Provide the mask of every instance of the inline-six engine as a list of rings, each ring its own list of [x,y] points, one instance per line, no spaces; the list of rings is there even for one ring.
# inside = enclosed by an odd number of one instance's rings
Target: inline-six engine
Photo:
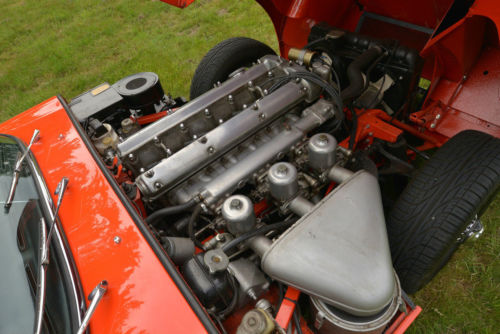
[[[353,151],[336,141],[345,139],[343,102],[347,98],[360,97],[358,104],[372,99],[368,88],[378,88],[376,98],[380,102],[391,84],[378,87],[361,76],[361,71],[388,52],[382,46],[355,39],[364,49],[343,72],[350,80],[346,88],[336,74],[341,71],[326,53],[292,50],[288,60],[272,55],[262,57],[250,67],[240,68],[211,90],[189,102],[165,95],[155,73],[140,73],[126,78],[113,85],[103,84],[73,100],[71,106],[124,190],[152,229],[200,301],[214,318],[221,321],[243,307],[268,297],[274,286],[289,285],[309,295],[316,326],[322,333],[359,332],[381,333],[402,303],[399,283],[392,266],[378,181],[374,175],[366,171],[344,168]],[[263,328],[262,333],[274,326],[272,310],[243,317],[238,332],[251,333],[249,318]],[[388,74],[382,73],[384,80],[392,80]]]

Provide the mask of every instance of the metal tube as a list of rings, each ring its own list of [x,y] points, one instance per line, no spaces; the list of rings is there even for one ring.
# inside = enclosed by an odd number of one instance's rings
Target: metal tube
[[[272,244],[272,240],[265,236],[261,235],[248,240],[248,244],[251,249],[260,257],[262,258],[266,251],[270,248]]]
[[[301,196],[296,196],[290,203],[290,207],[289,205],[290,210],[299,216],[303,216],[312,210],[314,206],[314,204],[308,200]]]
[[[328,173],[328,178],[332,181],[337,183],[341,183],[345,181],[353,175],[355,174],[351,171],[342,167],[337,166],[333,166]]]

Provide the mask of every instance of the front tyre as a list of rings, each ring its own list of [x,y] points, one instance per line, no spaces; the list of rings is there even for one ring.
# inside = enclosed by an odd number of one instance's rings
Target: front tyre
[[[468,130],[459,133],[443,145],[410,182],[396,202],[387,220],[387,226],[393,262],[404,290],[409,293],[415,293],[431,280],[448,261],[464,239],[466,229],[471,227],[474,220],[482,214],[500,187],[500,140],[482,132]]]
[[[249,67],[261,57],[271,54],[275,56],[275,52],[268,46],[256,40],[244,37],[235,37],[223,41],[212,48],[203,58],[196,70],[191,83],[190,95],[190,99],[193,99],[213,88],[216,83],[225,81],[231,73],[240,68],[245,67]]]

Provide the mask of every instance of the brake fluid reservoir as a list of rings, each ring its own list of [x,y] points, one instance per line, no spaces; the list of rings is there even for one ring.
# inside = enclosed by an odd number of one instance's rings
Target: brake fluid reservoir
[[[106,130],[106,132],[99,136],[93,136],[92,139],[94,145],[98,151],[101,155],[104,155],[106,151],[110,148],[116,150],[116,147],[118,143],[118,136],[110,124],[104,123],[103,125]]]

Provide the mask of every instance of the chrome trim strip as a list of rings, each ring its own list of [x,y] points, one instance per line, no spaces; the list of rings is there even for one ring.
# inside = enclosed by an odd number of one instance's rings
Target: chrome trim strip
[[[79,311],[75,313],[78,321],[77,328],[81,326],[86,307],[83,291],[76,266],[73,259],[72,254],[66,241],[60,222],[59,217],[55,221],[54,231],[56,239],[54,240],[55,244],[61,252],[63,258],[63,262],[70,280],[72,300],[76,302],[75,309]],[[52,198],[40,169],[33,153],[30,151],[27,155],[27,161],[33,176],[33,178],[38,188],[40,197],[46,210],[43,211],[49,214],[50,221],[54,221],[55,217],[54,210],[54,204]],[[2,136],[10,138],[16,141],[19,147],[25,152],[27,151],[25,144],[18,138],[14,136],[6,134],[0,134]]]
[[[91,142],[89,138],[62,96],[57,96],[59,101],[62,105],[66,113],[80,137],[79,138],[93,158],[102,173],[128,213],[139,231],[153,251],[164,268],[187,301],[193,311],[204,326],[208,333],[220,334],[220,332],[213,321],[187,284],[175,266],[143,220],[131,203],[132,203],[121,189],[118,184],[104,164],[100,156]]]
[[[47,212],[49,213],[51,221],[54,221],[54,232],[56,239],[54,240],[58,246],[62,251],[65,266],[71,280],[73,300],[77,301],[76,308],[77,310],[78,326],[82,325],[83,315],[85,308],[85,302],[83,296],[83,290],[81,286],[78,274],[74,265],[72,265],[73,261],[71,253],[64,241],[62,236],[63,230],[59,218],[56,217],[54,213],[54,204],[52,198],[33,154],[30,152],[28,155],[29,159],[28,160],[36,181],[40,189],[40,195],[44,202],[44,205],[48,208]]]
[[[46,295],[46,276],[48,261],[48,250],[46,242],[47,236],[47,228],[46,223],[44,218],[42,217],[39,224],[40,230],[40,245],[39,254],[40,260],[39,267],[39,271],[36,294],[36,310],[34,328],[34,334],[40,334],[42,330],[44,310]]]

